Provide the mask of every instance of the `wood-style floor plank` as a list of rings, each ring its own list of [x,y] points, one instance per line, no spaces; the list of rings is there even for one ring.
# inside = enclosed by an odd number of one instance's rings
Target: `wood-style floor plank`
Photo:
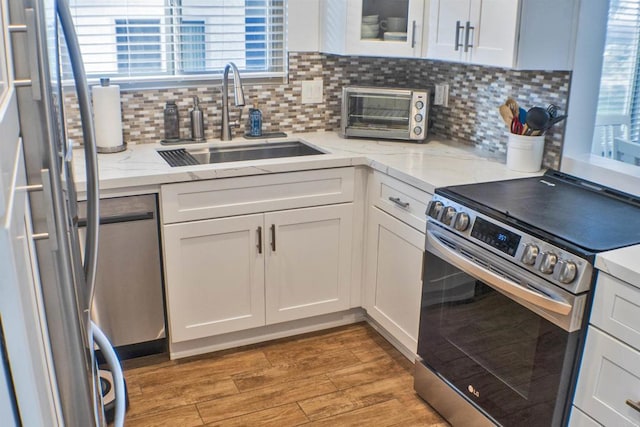
[[[130,404],[125,425],[137,427],[209,425],[214,426],[232,426],[275,425],[279,427],[302,425],[356,426],[361,425],[390,426],[444,426],[448,424],[413,392],[413,365],[365,322],[339,328],[173,361],[164,355],[124,362]]]
[[[255,412],[242,416],[223,420],[208,424],[207,427],[233,427],[256,426],[294,426],[307,423],[308,419],[300,408],[295,402],[288,404]]]
[[[192,427],[204,425],[195,405],[186,405],[181,407],[154,413],[150,415],[143,416],[138,418],[127,417],[125,424],[128,427],[174,427],[178,426],[183,427]]]

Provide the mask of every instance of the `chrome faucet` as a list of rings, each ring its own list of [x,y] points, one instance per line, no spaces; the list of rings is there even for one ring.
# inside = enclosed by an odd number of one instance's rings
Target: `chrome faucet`
[[[228,81],[229,70],[233,68],[234,92],[234,101],[236,107],[241,107],[245,105],[244,93],[243,91],[241,78],[238,70],[236,66],[233,62],[229,62],[224,69],[222,93],[222,115],[221,138],[222,141],[228,141],[232,139],[231,125],[229,116]]]

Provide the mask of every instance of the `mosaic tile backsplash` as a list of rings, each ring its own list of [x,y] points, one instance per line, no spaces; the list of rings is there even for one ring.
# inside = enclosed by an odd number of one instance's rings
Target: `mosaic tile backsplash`
[[[263,132],[302,132],[339,129],[342,86],[350,85],[369,85],[405,88],[412,87],[433,89],[435,84],[445,83],[450,84],[449,107],[433,106],[431,112],[432,127],[429,134],[461,142],[498,156],[506,155],[507,129],[498,112],[498,106],[509,96],[514,97],[522,107],[557,105],[562,113],[566,111],[571,72],[547,71],[520,71],[418,59],[401,59],[339,56],[316,53],[289,53],[289,78],[287,83],[262,85],[245,84],[246,107],[243,112],[241,127],[234,130],[237,136],[244,134],[247,109],[256,101],[263,113]],[[163,109],[167,100],[175,100],[179,108],[182,137],[189,138],[189,115],[193,96],[199,96],[205,119],[205,135],[207,139],[219,137],[221,118],[221,91],[219,85],[205,88],[185,88],[150,90],[121,90],[124,141],[135,143],[155,142],[163,138]],[[558,169],[565,126],[557,125],[548,132],[545,141],[544,166]],[[301,81],[322,79],[324,86],[324,103],[301,105]],[[70,137],[81,140],[77,106],[73,94],[66,97],[67,123]],[[230,107],[231,121],[238,120],[240,108]]]

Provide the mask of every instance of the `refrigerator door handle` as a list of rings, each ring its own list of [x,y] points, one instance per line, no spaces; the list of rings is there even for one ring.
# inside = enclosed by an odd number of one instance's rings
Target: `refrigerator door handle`
[[[36,16],[34,8],[25,8],[25,16],[26,32],[28,43],[32,48],[28,50],[29,54],[29,70],[32,94],[33,101],[42,101],[41,84],[38,67],[39,63],[37,55],[36,22]]]
[[[87,285],[88,307],[91,307],[95,288],[98,250],[99,224],[99,185],[96,142],[95,144],[95,134],[89,90],[79,44],[74,25],[67,0],[57,0],[56,5],[57,12],[67,45],[75,83],[81,118],[84,141],[84,147],[86,168],[87,198],[87,226],[85,248],[84,269]]]
[[[115,398],[114,427],[123,427],[126,407],[125,387],[123,373],[119,360],[110,342],[100,328],[91,320],[91,329],[95,342],[99,347],[113,377],[115,393]]]

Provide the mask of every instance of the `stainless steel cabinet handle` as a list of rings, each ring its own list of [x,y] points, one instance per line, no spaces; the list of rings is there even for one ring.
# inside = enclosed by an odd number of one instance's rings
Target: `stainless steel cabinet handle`
[[[411,48],[415,48],[416,42],[416,22],[415,19],[412,23],[412,35]]]
[[[274,224],[272,224],[270,230],[271,228],[271,247],[273,252],[277,251],[276,250],[276,229]]]
[[[471,45],[469,42],[471,30],[475,30],[475,29],[472,25],[471,27],[470,21],[466,21],[465,32],[465,39],[464,52],[468,52],[469,48],[470,48],[474,47],[473,46],[472,42]]]
[[[627,399],[625,403],[632,408],[637,411],[640,412],[640,402],[629,399]]]
[[[262,228],[260,225],[257,229],[257,233],[258,241],[257,246],[259,255],[260,254],[262,254],[263,250],[262,245],[263,247],[262,240]]]
[[[461,21],[457,21],[456,23],[455,36],[455,50],[458,51],[460,47],[464,46],[463,45],[460,41],[460,30],[461,30],[465,29],[463,25],[461,25]]]
[[[388,197],[388,199],[397,205],[403,208],[406,208],[410,206],[410,203],[408,202],[404,202],[398,197],[393,197],[392,196]]]

